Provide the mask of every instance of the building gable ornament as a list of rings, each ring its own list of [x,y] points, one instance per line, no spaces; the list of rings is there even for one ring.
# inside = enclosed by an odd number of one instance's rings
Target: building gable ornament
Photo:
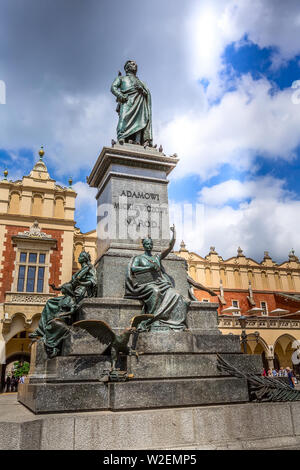
[[[47,239],[51,239],[53,237],[50,235],[46,234],[46,233],[41,231],[41,229],[37,220],[35,220],[33,224],[30,228],[29,231],[21,232],[18,233],[19,236],[31,238]]]

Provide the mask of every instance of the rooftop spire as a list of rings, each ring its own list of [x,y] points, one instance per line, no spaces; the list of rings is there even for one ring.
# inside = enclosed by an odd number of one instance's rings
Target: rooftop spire
[[[40,159],[42,162],[43,158],[43,157],[45,153],[42,145],[40,150],[39,151]]]

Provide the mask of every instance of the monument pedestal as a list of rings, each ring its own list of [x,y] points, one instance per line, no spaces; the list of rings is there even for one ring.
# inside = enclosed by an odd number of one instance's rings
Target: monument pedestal
[[[110,363],[110,351],[86,331],[72,326],[69,335],[64,341],[61,356],[46,360],[42,340],[35,345],[35,354],[29,377],[19,389],[18,400],[36,413],[103,410],[143,410],[167,407],[187,407],[205,405],[249,402],[248,388],[246,379],[232,377],[217,368],[217,353],[235,367],[260,375],[262,365],[260,356],[242,355],[239,336],[222,335],[218,329],[217,314],[218,304],[190,301],[187,311],[185,330],[177,331],[164,327],[154,331],[140,333],[135,348],[140,356],[120,356],[117,366],[121,371],[127,371],[128,380],[124,382],[114,382],[109,375]],[[99,257],[97,261],[98,283],[98,297],[83,300],[76,320],[101,320],[107,323],[117,335],[131,325],[131,318],[142,313],[142,302],[124,298],[126,271],[131,258],[142,253],[141,239],[151,237],[154,243],[153,252],[157,253],[169,247],[169,215],[168,211],[167,176],[176,165],[178,159],[167,156],[153,148],[144,148],[138,145],[124,144],[110,148],[104,147],[89,177],[89,185],[97,187],[98,219],[97,233]],[[163,265],[171,280],[176,291],[188,302],[190,286],[188,282],[186,261],[171,253],[163,261]]]
[[[225,360],[239,369],[248,371],[255,374],[261,374],[261,356],[246,355],[241,353],[239,337],[234,335],[221,335],[217,327],[217,304],[195,302],[191,302],[187,319],[188,330],[182,331],[165,331],[140,333],[136,348],[140,356],[121,356],[118,367],[132,375],[131,379],[125,382],[107,382],[110,365],[110,357],[97,340],[84,330],[72,327],[70,336],[65,340],[61,357],[44,360],[44,371],[39,367],[40,376],[37,382],[35,375],[29,376],[25,384],[20,386],[18,400],[35,413],[50,413],[72,411],[152,409],[166,407],[187,407],[199,405],[240,403],[249,401],[248,389],[246,380],[234,378],[219,370],[217,366],[217,354],[221,355]],[[141,306],[139,302],[130,300],[94,298],[83,301],[79,319],[100,319],[108,321],[114,331],[119,332],[130,323],[130,318],[140,312]],[[41,341],[34,345],[39,358],[43,353],[43,345]]]

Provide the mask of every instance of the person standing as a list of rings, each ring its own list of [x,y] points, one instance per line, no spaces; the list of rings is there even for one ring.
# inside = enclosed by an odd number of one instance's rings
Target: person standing
[[[5,384],[6,386],[6,392],[10,392],[11,386],[11,379],[9,375],[6,378]]]
[[[278,374],[280,377],[285,377],[287,376],[286,369],[285,369],[282,367],[281,366]]]
[[[295,383],[294,376],[292,371],[288,366],[286,369],[287,373],[289,386],[292,388],[295,388]]]
[[[16,390],[16,377],[13,375],[11,379],[11,392],[15,392]]]

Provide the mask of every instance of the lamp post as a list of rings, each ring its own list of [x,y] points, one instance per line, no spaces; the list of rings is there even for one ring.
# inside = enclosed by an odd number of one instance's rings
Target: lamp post
[[[247,335],[245,330],[246,328],[247,319],[246,316],[240,316],[238,319],[239,322],[242,330],[241,337],[241,343],[243,346],[243,351],[246,355],[247,351]]]
[[[241,343],[243,346],[243,351],[246,355],[247,351],[247,342],[250,341],[248,338],[249,335],[246,334],[246,331],[247,317],[243,315],[237,318],[240,324],[241,330],[242,328],[241,339]],[[258,343],[259,337],[260,335],[258,331],[255,331],[254,334],[256,343]]]

